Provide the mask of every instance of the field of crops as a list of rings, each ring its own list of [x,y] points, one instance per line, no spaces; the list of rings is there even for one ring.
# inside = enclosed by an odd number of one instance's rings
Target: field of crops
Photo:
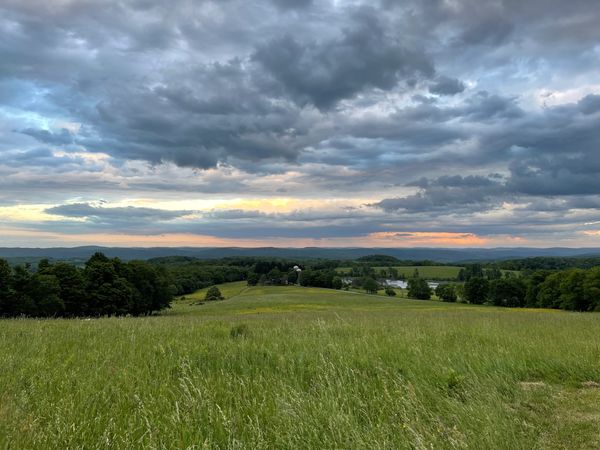
[[[500,308],[372,296],[349,292],[297,287],[245,287],[242,282],[221,286],[227,300],[199,305],[204,293],[186,297],[160,316],[141,318],[109,318],[93,320],[0,320],[0,449],[131,448],[456,448],[499,449],[600,448],[600,314]]]

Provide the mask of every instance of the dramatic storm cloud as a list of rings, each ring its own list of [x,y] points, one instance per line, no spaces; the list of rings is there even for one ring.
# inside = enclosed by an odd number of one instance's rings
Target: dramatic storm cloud
[[[258,0],[196,1],[4,0],[0,7],[0,245],[71,245],[97,243],[127,245],[238,245],[466,246],[470,245],[599,246],[600,232],[600,12],[595,0],[498,0],[388,0],[372,1]]]

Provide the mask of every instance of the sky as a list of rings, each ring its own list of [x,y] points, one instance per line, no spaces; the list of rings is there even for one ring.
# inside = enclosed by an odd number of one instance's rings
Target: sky
[[[214,0],[1,0],[0,5],[0,246],[46,247],[88,245],[128,246],[439,247],[600,247],[600,9],[596,0]]]

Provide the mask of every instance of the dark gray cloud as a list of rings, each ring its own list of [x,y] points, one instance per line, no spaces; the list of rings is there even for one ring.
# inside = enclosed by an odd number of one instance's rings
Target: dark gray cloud
[[[29,128],[21,131],[21,133],[28,135],[43,143],[49,144],[60,145],[65,145],[73,143],[73,137],[71,133],[66,129],[62,128],[59,132],[54,133],[48,130],[42,129],[37,129]]]
[[[443,176],[433,180],[421,179],[407,185],[421,187],[420,191],[414,194],[403,197],[384,199],[377,203],[370,205],[389,211],[401,210],[410,213],[428,212],[434,214],[443,212],[452,214],[494,209],[507,199],[506,184],[500,179],[478,176],[471,176],[463,177],[459,175],[453,176]]]
[[[456,111],[463,118],[473,121],[484,121],[496,119],[517,119],[522,117],[526,114],[519,106],[516,98],[509,98],[487,92],[488,91],[480,91],[475,95],[466,99],[464,107]]]
[[[129,207],[110,207],[96,206],[86,203],[72,203],[53,207],[45,210],[46,214],[56,215],[73,218],[84,218],[92,222],[100,223],[109,222],[111,225],[115,223],[132,223],[160,221],[167,221],[175,219],[191,214],[191,211],[173,211],[150,208],[127,206]]]
[[[591,94],[586,96],[579,100],[577,104],[579,111],[586,115],[594,114],[600,111],[600,95],[595,95]]]
[[[407,183],[406,186],[414,186],[424,188],[432,187],[451,188],[485,188],[498,185],[500,176],[495,174],[488,176],[470,175],[466,176],[456,175],[444,175],[432,180],[423,177],[418,180]]]
[[[464,83],[457,79],[445,77],[440,77],[429,87],[429,91],[434,94],[443,95],[453,95],[458,94],[464,91],[466,87]]]
[[[319,42],[315,40],[300,41],[289,35],[274,39],[259,48],[253,57],[279,84],[285,93],[290,93],[299,105],[310,103],[321,109],[328,109],[341,100],[351,98],[366,89],[373,88],[389,90],[398,85],[401,81],[414,83],[416,77],[429,76],[434,72],[432,64],[420,48],[415,48],[407,41],[387,30],[382,18],[373,8],[363,7],[353,13],[348,24],[336,38]]]
[[[38,167],[59,172],[79,170],[84,162],[81,157],[69,155],[56,156],[51,150],[45,147],[37,147],[23,151],[2,152],[3,161],[2,162],[5,166],[18,169],[25,167],[31,168]]]
[[[326,212],[308,210],[283,213],[266,213],[256,210],[214,210],[202,213],[190,211],[171,211],[152,208],[132,207],[110,207],[85,203],[76,203],[61,205],[46,209],[46,213],[64,218],[34,225],[35,229],[72,233],[108,231],[118,228],[119,232],[137,235],[148,235],[168,233],[189,233],[216,236],[222,238],[232,238],[307,237],[319,239],[360,235],[364,236],[370,232],[382,230],[381,226],[375,221],[370,219],[368,214],[362,213],[364,220],[356,220],[356,215],[347,210],[331,211]],[[178,220],[186,215],[186,220]],[[31,227],[31,223],[21,225]]]
[[[280,8],[284,10],[292,9],[293,10],[298,9],[302,9],[306,8],[312,4],[312,0],[272,0],[275,5]]]
[[[510,37],[525,32],[518,24],[534,14],[535,9],[506,2],[494,5],[476,5],[470,1],[459,2],[451,9],[445,2],[383,3],[388,7],[397,6],[391,14],[373,5],[328,7],[307,1],[271,1],[259,6],[233,1],[225,2],[206,2],[195,8],[182,1],[169,6],[171,21],[162,20],[168,8],[158,2],[120,2],[107,9],[102,2],[90,1],[78,8],[68,2],[52,9],[36,1],[4,3],[4,18],[1,75],[31,84],[38,94],[27,102],[21,97],[12,100],[29,110],[57,115],[85,125],[75,138],[65,129],[50,130],[28,127],[21,131],[53,145],[77,143],[92,151],[106,151],[116,157],[146,160],[156,165],[168,160],[182,166],[209,168],[223,161],[243,166],[249,162],[276,160],[293,162],[308,149],[339,133],[351,134],[359,125],[341,111],[324,119],[305,109],[313,106],[327,111],[342,100],[357,100],[371,104],[381,99],[374,89],[383,93],[418,88],[419,79],[434,76],[438,48],[448,42],[460,42],[461,49],[447,48],[448,52],[475,51],[482,45],[510,46]],[[397,147],[448,131],[437,127],[428,133],[418,127],[419,114],[438,114],[429,118],[434,124],[457,118],[474,122],[518,118],[524,114],[513,97],[482,90],[452,109],[426,108],[402,111],[395,116],[363,136],[374,141],[383,138]],[[462,92],[466,86],[457,78],[446,74],[437,76],[428,89],[435,94],[448,95]],[[585,1],[566,11],[557,3],[542,15],[545,29],[552,27],[553,14],[561,10],[563,24],[583,10]],[[595,34],[590,28],[591,36],[581,36],[582,52]],[[447,35],[436,34],[442,25],[448,27]],[[242,20],[255,18],[252,28]],[[440,141],[429,139],[427,145],[440,145]],[[304,17],[319,18],[307,25]],[[391,130],[406,137],[396,140]],[[316,133],[317,124],[328,126]],[[290,8],[301,15],[282,12]],[[594,111],[592,102],[585,109]]]

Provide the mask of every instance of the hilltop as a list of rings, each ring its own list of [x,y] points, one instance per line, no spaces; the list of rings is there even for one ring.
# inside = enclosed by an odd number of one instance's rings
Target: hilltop
[[[84,260],[99,251],[110,257],[118,257],[125,260],[142,259],[171,256],[182,256],[209,259],[238,256],[270,257],[281,258],[310,259],[318,258],[344,260],[351,260],[372,255],[388,256],[403,260],[428,260],[444,263],[512,259],[543,256],[568,257],[573,256],[600,256],[600,248],[567,248],[563,247],[547,248],[387,248],[323,248],[319,247],[289,248],[266,247],[254,248],[230,247],[109,247],[94,246],[75,247],[32,248],[6,247],[0,248],[0,258],[12,259],[17,258],[24,259],[49,258],[59,260]]]

